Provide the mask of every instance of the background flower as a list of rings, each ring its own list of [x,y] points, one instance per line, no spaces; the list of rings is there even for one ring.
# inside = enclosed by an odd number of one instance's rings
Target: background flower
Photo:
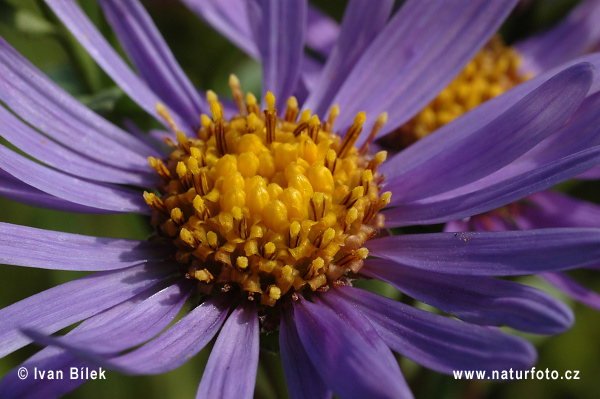
[[[192,379],[195,381],[198,379],[196,378]],[[205,56],[205,54],[203,51],[202,55]],[[190,48],[189,44],[187,48],[189,49]],[[81,230],[78,230],[78,232],[81,232]],[[122,234],[119,234],[119,236],[122,236]],[[61,220],[62,222],[62,217]],[[179,40],[179,37],[178,38]]]

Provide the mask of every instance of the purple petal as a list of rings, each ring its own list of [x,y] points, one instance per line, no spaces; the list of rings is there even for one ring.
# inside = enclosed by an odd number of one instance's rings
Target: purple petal
[[[167,246],[147,241],[95,237],[51,231],[0,222],[0,263],[5,264],[48,269],[86,271],[100,271],[124,268],[149,261],[163,259],[171,253],[172,249]]]
[[[238,306],[228,318],[219,334],[208,361],[195,398],[219,397],[224,398],[253,398],[258,364],[259,346],[259,327],[257,310],[254,304],[248,303]]]
[[[141,343],[155,336],[173,320],[189,295],[191,286],[188,281],[181,284],[171,285],[159,291],[154,287],[138,295],[131,299],[88,319],[59,340],[87,346],[95,351],[116,353]],[[25,384],[18,377],[18,369],[16,368],[5,375],[0,383],[0,392],[9,393],[9,398],[40,397],[57,397],[71,391],[84,383],[85,379],[72,380],[68,377],[63,380],[33,379]],[[27,368],[30,372],[36,368],[40,370],[62,370],[64,376],[70,375],[70,367],[88,367],[94,370],[99,369],[95,365],[83,362],[64,350],[56,347],[46,347],[19,366]]]
[[[111,213],[111,212],[72,203],[50,195],[28,185],[14,178],[12,175],[8,174],[0,169],[0,196],[24,204],[62,211],[86,213]]]
[[[402,191],[394,194],[392,203],[403,203],[439,194],[475,181],[507,165],[518,158],[559,128],[576,110],[588,91],[594,75],[591,64],[582,64],[570,68],[552,78],[521,100],[500,116],[483,127],[476,125],[469,129],[456,134],[451,123],[397,155],[380,167],[392,185],[394,180],[402,182]],[[481,154],[487,154],[483,163]],[[438,137],[445,137],[442,143]]]
[[[84,346],[73,345],[65,341],[30,330],[26,331],[27,335],[33,337],[35,341],[44,345],[53,345],[67,350],[76,356],[84,359],[104,368],[113,369],[126,374],[159,374],[175,369],[183,364],[205,347],[215,335],[225,320],[229,309],[229,297],[221,296],[210,300],[197,307],[158,337],[131,352],[115,358],[106,358],[95,353]]]
[[[572,326],[574,317],[570,309],[546,293],[528,286],[508,281],[478,276],[455,275],[416,269],[389,261],[378,259],[368,259],[361,271],[365,275],[385,281],[412,297],[466,321],[478,324],[500,326],[505,325],[523,331],[539,334],[554,334],[563,332]]]
[[[138,185],[155,187],[158,181],[156,174],[148,167],[146,172],[130,171],[121,169],[93,160],[59,144],[39,133],[22,122],[0,105],[0,135],[20,149],[48,165],[74,175],[98,181],[107,182]]]
[[[96,28],[75,2],[66,2],[58,0],[45,0],[46,3],[85,49],[88,53],[118,85],[126,93],[147,112],[163,124],[168,125],[158,114],[156,110],[156,104],[161,102],[159,98],[127,65]],[[173,110],[169,111],[180,129],[187,133],[193,133],[189,122]]]
[[[0,146],[0,168],[23,182],[49,194],[77,204],[111,211],[126,212],[134,212],[144,214],[150,213],[150,209],[145,202],[140,192],[116,186],[88,181],[48,168],[9,150],[5,147]]]
[[[102,7],[108,22],[110,23],[131,60],[148,86],[160,97],[163,102],[180,115],[192,126],[199,124],[200,113],[207,112],[207,108],[199,94],[183,72],[163,38],[142,5],[136,0],[125,1],[107,0],[99,3]]]
[[[337,41],[340,36],[340,28],[335,20],[313,6],[309,4],[307,11],[307,18],[306,41],[307,46],[326,58],[332,50]]]
[[[578,179],[595,180],[600,179],[600,165],[598,165],[577,176]]]
[[[146,156],[158,154],[155,150],[105,120],[85,107],[44,75],[24,58],[5,41],[0,38],[0,97],[5,104],[26,121],[57,141],[74,150],[95,160],[131,170],[148,171]]]
[[[600,226],[600,206],[595,204],[573,198],[558,192],[547,190],[527,197],[519,207],[522,212],[518,215],[521,229],[525,229],[524,223],[530,228],[574,227],[596,227]]]
[[[57,398],[72,391],[87,381],[84,379],[70,379],[70,368],[75,367],[78,371],[82,367],[89,367],[94,370],[99,369],[92,365],[81,361],[69,354],[63,351],[59,352],[57,348],[47,348],[52,350],[52,357],[45,349],[35,355],[17,368],[15,368],[6,374],[0,382],[0,391],[4,399],[32,399],[36,398],[43,399]],[[62,372],[63,379],[34,378],[33,374],[36,369],[44,374],[48,378],[48,371]],[[24,366],[30,374],[28,380],[23,380],[18,377],[19,369]],[[37,356],[45,351],[43,359]]]
[[[163,154],[162,157],[168,155],[172,150],[166,147],[163,138],[168,136],[175,140],[176,140],[176,134],[162,130],[158,129],[152,129],[145,133],[142,129],[140,129],[132,120],[126,119],[122,122],[129,132],[130,132],[136,137],[145,142]],[[159,136],[156,135],[156,132],[160,132]]]
[[[300,73],[305,42],[306,18],[306,0],[288,1],[253,0],[247,4],[249,17],[255,24],[254,36],[260,53],[263,65],[263,96],[269,90],[276,96],[276,109],[284,110],[284,105],[296,87]]]
[[[569,15],[559,24],[548,31],[541,33],[515,44],[515,47],[521,55],[522,61],[520,69],[523,74],[537,74],[548,70],[597,48],[600,41],[600,25],[596,24],[600,16],[600,4],[597,0],[583,1],[582,3],[571,11]]]
[[[115,271],[101,272],[78,279],[47,290],[20,301],[0,310],[0,319],[4,320],[0,327],[0,358],[32,341],[20,334],[19,329],[23,328],[38,329],[44,333],[49,334],[100,312],[130,298],[156,284],[167,275],[172,273],[173,269],[162,264],[145,264]]]
[[[395,351],[424,366],[442,373],[451,374],[453,370],[495,370],[522,369],[531,367],[537,358],[534,347],[526,340],[503,333],[498,330],[481,327],[421,310],[360,289],[345,287],[330,290],[321,297],[333,308],[341,306],[355,306],[367,317],[386,344]]]
[[[334,311],[324,306],[301,300],[294,303],[294,313],[298,334],[306,352],[323,380],[341,398],[411,398],[412,394],[406,384],[396,361],[391,352],[368,321],[356,309],[351,312],[347,309],[338,308]]]
[[[152,338],[161,332],[175,317],[192,291],[194,284],[187,281],[180,281],[177,285],[175,281],[169,281],[167,287],[162,289],[153,287],[153,295],[145,294],[136,298],[136,301],[128,301],[95,316],[81,324],[85,327],[58,338],[68,344],[87,348],[94,353],[116,355],[121,351],[138,345]]]
[[[318,371],[312,363],[299,338],[293,315],[293,309],[289,308],[282,311],[279,335],[279,341],[281,353],[281,357],[287,388],[291,399],[330,399],[332,394],[325,383],[320,377]]]
[[[385,111],[389,112],[388,124],[382,133],[389,132],[406,121],[429,103],[454,78],[496,31],[515,4],[516,0],[502,1],[436,2],[409,0],[404,4],[361,57],[332,101],[340,106],[340,125],[349,125],[358,111],[366,111],[368,116],[367,126],[374,121],[378,114]]]
[[[575,176],[591,166],[600,163],[600,145],[557,160],[515,176],[511,176],[498,182],[494,181],[497,176],[491,175],[472,184],[456,190],[423,200],[389,209],[384,211],[387,226],[393,226],[441,223],[483,213],[503,206],[537,192],[544,190]],[[506,170],[500,170],[498,174],[503,174]]]
[[[328,58],[319,78],[302,108],[311,109],[312,113],[319,115],[325,115],[327,111],[326,107],[330,105],[335,94],[343,84],[348,74],[365,50],[385,25],[391,13],[394,2],[390,0],[382,0],[375,2],[364,0],[352,0],[346,8],[339,35],[339,39]]]
[[[183,3],[201,18],[252,58],[259,59],[259,52],[256,43],[254,42],[246,8],[247,1],[243,0],[182,0]]]
[[[541,276],[549,282],[574,299],[596,310],[600,310],[600,295],[597,293],[583,286],[568,276],[562,273],[545,273]]]
[[[573,269],[593,264],[600,256],[600,228],[558,228],[522,231],[441,233],[391,236],[368,241],[366,245],[370,255],[381,257],[408,266],[420,269],[453,274],[506,276],[514,275],[537,274],[543,272]]]

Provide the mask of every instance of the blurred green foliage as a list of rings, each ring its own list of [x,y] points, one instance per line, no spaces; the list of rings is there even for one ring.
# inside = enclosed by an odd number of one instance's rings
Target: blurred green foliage
[[[128,118],[144,129],[159,126],[124,95],[84,51],[40,0],[0,0],[0,34],[47,75],[89,107],[117,124]],[[575,310],[577,322],[569,332],[555,337],[529,337],[539,346],[540,356],[537,369],[558,370],[561,374],[567,370],[580,370],[580,380],[526,380],[509,383],[494,383],[482,381],[461,381],[424,369],[405,359],[401,359],[401,365],[417,398],[545,398],[595,398],[600,389],[600,348],[597,342],[600,335],[600,319],[597,312],[563,297]],[[202,90],[211,89],[221,95],[229,96],[228,75],[233,72],[240,77],[244,90],[260,93],[260,66],[241,52],[185,8],[173,0],[149,0],[145,4],[175,55],[195,86]],[[0,198],[0,221],[48,229],[91,235],[143,239],[151,233],[148,218],[132,215],[83,215],[43,210]],[[160,398],[169,397],[194,398],[209,352],[209,348],[178,369],[161,375],[145,377],[131,377],[108,372],[106,381],[90,381],[66,397],[72,398],[120,398],[131,397]],[[86,273],[41,270],[0,265],[2,276],[0,283],[0,306],[5,306],[48,288],[81,276]],[[506,23],[503,32],[509,41],[551,25],[569,10],[577,1],[572,0],[532,1]],[[276,335],[264,337],[256,391],[256,398],[286,398],[285,385],[278,355],[271,350]],[[79,3],[117,50],[122,50],[95,2],[86,0]],[[40,348],[30,345],[0,361],[0,375],[6,373]],[[600,203],[600,191],[588,184],[568,183],[563,188],[580,197]],[[336,19],[341,20],[346,2],[321,0],[315,4]],[[368,288],[387,296],[398,298],[398,292],[383,283],[365,282]],[[600,279],[595,272],[579,276],[600,292]]]

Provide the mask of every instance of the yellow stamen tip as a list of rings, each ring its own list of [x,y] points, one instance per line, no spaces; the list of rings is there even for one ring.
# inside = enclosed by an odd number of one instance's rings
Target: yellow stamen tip
[[[187,174],[187,168],[183,161],[179,161],[176,167],[176,171],[179,177],[182,178]]]
[[[268,292],[269,297],[274,300],[276,300],[280,299],[281,295],[281,290],[279,287],[275,286],[271,286]]]
[[[363,110],[356,115],[356,116],[354,120],[354,124],[360,126],[362,126],[365,122],[366,118],[366,114]]]
[[[212,90],[208,90],[206,93],[206,98],[209,103],[218,102],[218,98],[217,94],[213,91]]]
[[[308,109],[307,109],[303,111],[302,112],[300,116],[299,124],[303,123],[307,123],[310,120],[311,116],[311,111]]]
[[[292,96],[288,98],[287,104],[288,108],[293,109],[297,109],[298,107],[298,102],[296,98],[297,97]]]
[[[271,91],[268,91],[265,97],[265,99],[267,106],[267,110],[273,112],[275,109],[275,97]]]
[[[239,269],[245,269],[248,267],[249,261],[248,263],[248,258],[244,256],[237,257],[236,264]]]
[[[246,96],[246,102],[248,106],[252,105],[257,104],[257,100],[255,95],[249,92]]]
[[[223,118],[222,111],[220,104],[216,101],[212,101],[211,103],[210,101],[210,108],[212,116],[212,117],[215,122]]]
[[[213,247],[213,248],[217,246],[218,244],[218,239],[217,235],[213,231],[209,231],[207,234],[207,238],[209,246]]]
[[[240,82],[238,78],[235,74],[230,74],[229,79],[229,85],[232,90],[240,87]]]

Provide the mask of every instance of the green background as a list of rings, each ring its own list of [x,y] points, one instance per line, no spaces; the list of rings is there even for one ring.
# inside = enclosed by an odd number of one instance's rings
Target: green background
[[[537,278],[531,277],[525,281],[548,290],[566,301],[575,310],[577,322],[569,332],[553,337],[528,336],[539,348],[538,370],[579,370],[580,380],[527,380],[509,383],[494,383],[479,381],[461,381],[424,369],[405,359],[399,360],[416,398],[595,398],[600,391],[600,317],[596,311],[568,299]],[[91,108],[118,124],[125,118],[132,119],[144,129],[158,126],[129,100],[97,66],[41,2],[33,0],[0,0],[0,34],[55,81]],[[243,89],[260,94],[260,67],[176,1],[156,0],[145,4],[184,70],[196,86],[203,89],[211,89],[226,97],[229,92],[227,80],[230,73],[236,73],[242,82]],[[0,221],[42,228],[90,235],[144,239],[151,232],[147,218],[134,215],[93,216],[43,210],[0,198]],[[178,369],[161,375],[133,377],[107,372],[107,381],[91,381],[67,396],[71,398],[180,397],[194,398],[209,352],[209,348]],[[3,307],[48,288],[84,275],[85,273],[41,270],[0,265],[0,306]],[[506,40],[512,41],[552,24],[573,6],[575,1],[534,1],[509,20],[503,30]],[[286,394],[278,354],[263,348],[256,390],[256,398],[284,398]],[[0,377],[40,349],[32,344],[0,360]],[[121,49],[94,1],[80,2],[88,14],[115,47]],[[594,191],[593,183],[570,183],[563,184],[562,189],[580,197],[600,203],[598,190]],[[342,17],[345,1],[321,1],[316,4],[339,21]],[[596,273],[578,272],[576,276],[600,292],[600,279]],[[371,288],[385,294],[395,295],[386,285],[376,283]]]

